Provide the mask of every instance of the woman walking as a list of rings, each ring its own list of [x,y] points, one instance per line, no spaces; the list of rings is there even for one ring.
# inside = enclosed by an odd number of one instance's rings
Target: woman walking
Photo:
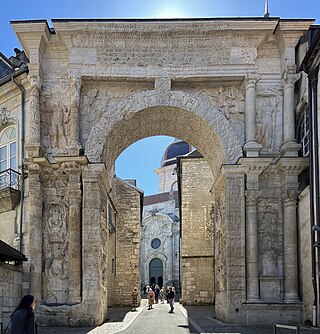
[[[134,288],[131,295],[132,297],[132,304],[133,308],[132,311],[136,311],[136,309],[139,305],[139,294],[138,289],[139,288],[135,287]]]
[[[11,323],[11,334],[36,334],[36,327],[34,311],[35,307],[35,301],[34,296],[30,295],[25,295],[21,300],[19,304],[11,316],[12,325]]]
[[[153,309],[152,305],[154,304],[154,295],[155,297],[154,291],[150,288],[149,292],[148,293],[148,309]]]

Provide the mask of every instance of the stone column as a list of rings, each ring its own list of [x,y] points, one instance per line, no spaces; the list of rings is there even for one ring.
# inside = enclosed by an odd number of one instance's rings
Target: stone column
[[[281,146],[281,154],[284,156],[298,156],[298,152],[301,146],[297,143],[295,136],[296,131],[295,126],[295,115],[294,98],[294,94],[295,82],[300,79],[300,74],[295,74],[295,65],[294,68],[288,68],[284,74],[283,81],[284,85],[283,98],[283,142]]]
[[[285,190],[282,195],[283,203],[284,238],[284,298],[285,302],[299,302],[298,293],[298,263],[297,254],[298,250],[297,237],[297,219],[296,214],[297,192],[296,190]]]
[[[27,137],[26,147],[28,154],[29,159],[33,157],[38,157],[40,152],[40,86],[40,80],[39,76],[33,75],[29,78],[31,88],[30,86],[29,105],[28,116],[29,130],[29,134]],[[21,126],[25,126],[24,124]]]
[[[81,302],[81,290],[80,292],[81,283],[81,218],[82,198],[80,178],[81,174],[81,167],[75,162],[67,162],[62,164],[62,169],[69,175],[68,190],[69,209],[68,224],[68,257],[69,255],[68,267],[69,291],[68,300],[69,304]]]
[[[244,148],[247,157],[258,157],[260,151],[262,147],[261,145],[257,143],[256,136],[256,87],[257,77],[253,75],[249,75],[246,79],[245,86],[246,91],[245,98],[245,120],[246,140]]]
[[[30,163],[28,166],[28,178],[30,202],[29,213],[30,211],[29,224],[29,242],[30,242],[28,255],[26,254],[30,262],[30,293],[37,298],[41,298],[42,284],[42,239],[43,232],[42,229],[42,220],[43,196],[40,176],[41,168],[37,163]]]
[[[99,164],[85,166],[82,173],[83,183],[83,209],[82,232],[82,240],[83,266],[82,270],[83,284],[83,293],[82,300],[86,305],[87,309],[83,316],[90,320],[90,324],[101,324],[103,321],[105,298],[102,285],[101,265],[102,261],[101,242],[101,186],[102,182],[100,174],[105,167]]]
[[[70,77],[70,90],[71,88],[70,96],[70,100],[69,123],[69,129],[70,131],[68,139],[68,152],[70,155],[77,156],[79,155],[79,151],[82,147],[80,140],[80,131],[79,116],[80,98],[82,85],[82,81],[81,77]]]
[[[225,291],[220,295],[223,302],[216,306],[216,316],[223,320],[230,320],[241,323],[245,316],[245,312],[243,305],[246,300],[246,276],[245,225],[245,176],[243,167],[238,165],[223,165],[222,170],[225,175],[225,192],[226,196],[224,222],[226,227],[225,236],[225,252],[226,256],[225,263]],[[225,305],[232,305],[232,307],[228,307]]]
[[[255,302],[260,300],[259,293],[259,287],[258,264],[258,240],[257,217],[257,200],[260,195],[261,197],[261,192],[256,190],[247,190],[246,193],[246,251],[247,273],[247,302]]]

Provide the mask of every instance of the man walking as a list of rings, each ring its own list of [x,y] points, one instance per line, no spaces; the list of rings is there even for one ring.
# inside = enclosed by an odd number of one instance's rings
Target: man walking
[[[174,300],[175,294],[171,287],[169,289],[168,297],[167,295],[170,306],[170,310],[169,313],[173,313],[174,308],[173,303],[174,305]]]

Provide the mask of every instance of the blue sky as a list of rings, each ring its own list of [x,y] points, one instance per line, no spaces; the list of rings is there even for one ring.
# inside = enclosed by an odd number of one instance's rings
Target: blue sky
[[[0,51],[8,57],[14,54],[13,49],[21,46],[10,25],[10,20],[41,19],[47,19],[51,27],[51,18],[152,18],[213,17],[242,17],[263,16],[265,0],[131,0],[20,0],[16,2],[2,0],[0,7]],[[138,180],[138,187],[144,191],[146,195],[157,193],[157,176],[153,170],[159,167],[162,155],[166,147],[174,139],[167,137],[153,137],[144,139],[134,144],[122,153],[116,164],[116,174],[122,178],[134,178]],[[292,0],[269,0],[269,11],[271,16],[285,18],[316,18],[316,24],[320,24],[320,0],[306,0],[302,1]]]

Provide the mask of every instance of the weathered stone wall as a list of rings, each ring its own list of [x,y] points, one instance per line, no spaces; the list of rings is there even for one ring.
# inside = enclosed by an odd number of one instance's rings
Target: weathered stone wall
[[[17,232],[17,211],[15,210],[9,210],[9,211],[1,213],[0,216],[0,222],[1,240],[9,244],[9,245],[13,245],[13,239]]]
[[[22,265],[12,265],[1,262],[0,263],[0,322],[3,322],[4,329],[10,320],[10,316],[16,307],[19,303],[22,296]]]
[[[116,212],[116,269],[115,287],[114,291],[116,296],[114,299],[115,305],[132,305],[131,294],[133,287],[138,287],[139,290],[141,281],[140,272],[140,225],[142,216],[141,197],[141,192],[128,184],[118,179],[114,179],[112,182],[112,191],[110,194],[114,204]]]
[[[181,182],[181,194],[182,242],[182,299],[185,304],[212,303],[214,298],[214,226],[210,215],[212,204],[212,196],[210,192],[213,180],[212,173],[208,164],[204,159],[191,159],[183,158],[179,160],[181,165],[179,170]]]
[[[107,270],[108,274],[108,279],[107,283],[108,287],[108,295],[107,293],[108,298],[107,303],[108,301],[108,306],[112,306],[116,304],[117,300],[117,296],[115,291],[116,281],[116,258],[117,254],[116,249],[116,231],[108,229],[108,259],[107,268],[103,268],[103,270]],[[116,220],[114,212],[112,208],[113,219],[113,223],[116,228]],[[108,206],[108,212],[112,207],[111,205],[109,208]]]
[[[299,272],[301,279],[300,289],[301,297],[303,303],[302,312],[302,320],[303,324],[306,320],[312,321],[313,314],[312,313],[312,309],[314,301],[314,294],[312,282],[312,256],[311,251],[312,247],[311,243],[310,208],[309,210],[310,196],[310,190],[308,186],[300,193],[299,198],[298,212],[299,230],[299,261],[300,265]]]

